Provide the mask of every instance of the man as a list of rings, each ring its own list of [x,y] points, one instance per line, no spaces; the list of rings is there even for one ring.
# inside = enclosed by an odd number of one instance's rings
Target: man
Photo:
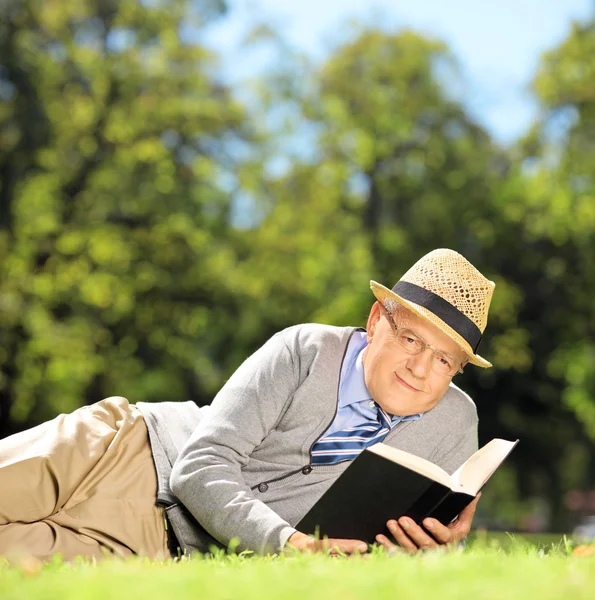
[[[451,250],[438,249],[421,258],[392,289],[370,282],[376,298],[365,329],[308,324],[291,327],[277,334],[240,366],[208,407],[198,408],[193,402],[130,405],[125,398],[110,398],[0,442],[0,555],[18,546],[44,559],[59,551],[67,560],[77,555],[93,556],[143,554],[158,557],[181,551],[206,550],[213,544],[225,547],[236,538],[238,548],[264,553],[287,549],[316,550],[325,545],[346,553],[366,551],[366,544],[358,540],[318,541],[293,527],[365,446],[380,441],[429,459],[451,473],[477,449],[477,416],[473,401],[450,381],[468,363],[486,368],[492,365],[477,354],[494,286],[462,256]],[[387,532],[378,532],[377,542],[390,549],[396,548],[387,533],[407,552],[458,542],[469,533],[476,500],[448,527],[428,518],[421,527],[405,517],[387,522]],[[352,436],[359,428],[369,433]]]

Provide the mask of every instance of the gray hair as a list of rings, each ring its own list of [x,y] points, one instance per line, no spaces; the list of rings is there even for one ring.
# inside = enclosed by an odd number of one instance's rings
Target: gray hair
[[[400,309],[405,308],[401,304],[392,298],[383,298],[382,304],[389,314],[393,315],[392,314]]]

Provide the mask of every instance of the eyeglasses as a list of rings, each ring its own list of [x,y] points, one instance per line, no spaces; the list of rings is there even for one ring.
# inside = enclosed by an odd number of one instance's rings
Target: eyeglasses
[[[415,333],[406,328],[401,328],[397,326],[391,314],[385,309],[384,309],[389,320],[395,332],[397,342],[411,355],[417,355],[423,353],[428,347],[433,351],[431,363],[433,371],[446,376],[452,377],[459,373],[463,374],[463,365],[455,358],[439,350],[427,343]]]

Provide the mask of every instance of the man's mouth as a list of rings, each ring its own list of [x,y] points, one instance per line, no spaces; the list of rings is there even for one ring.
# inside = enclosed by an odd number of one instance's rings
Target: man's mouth
[[[412,386],[398,376],[396,372],[394,372],[394,374],[399,383],[406,388],[412,391],[418,392],[421,391]]]

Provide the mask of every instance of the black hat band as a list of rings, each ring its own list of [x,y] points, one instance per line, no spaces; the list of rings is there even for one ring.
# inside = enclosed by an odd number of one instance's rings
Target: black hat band
[[[481,330],[464,314],[446,300],[431,291],[411,283],[403,281],[398,281],[392,289],[392,291],[404,299],[410,301],[427,309],[448,325],[469,343],[475,355],[482,338]]]

